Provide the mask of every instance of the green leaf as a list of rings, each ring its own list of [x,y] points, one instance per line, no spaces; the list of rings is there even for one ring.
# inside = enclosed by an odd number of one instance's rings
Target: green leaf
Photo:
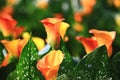
[[[24,48],[21,55],[17,66],[15,70],[16,71],[14,71],[8,76],[8,80],[14,80],[12,79],[17,80],[40,80],[41,76],[40,77],[40,72],[38,71],[36,67],[36,63],[39,58],[38,54],[38,50],[36,46],[32,40],[30,39],[27,44]],[[45,78],[41,77],[44,78],[42,80]]]
[[[7,76],[13,71],[14,71],[16,67],[16,63],[14,62],[15,63],[11,63],[4,67],[0,68],[0,73],[3,73],[1,74],[0,75],[0,80],[7,80]]]
[[[72,57],[69,52],[66,48],[66,47],[63,41],[61,39],[61,43],[59,48],[63,53],[64,55],[65,53],[64,58],[60,66],[59,70],[58,75],[67,74],[68,74],[74,69],[75,63],[72,58]]]
[[[112,80],[110,71],[108,70],[110,70],[109,67],[110,69],[109,64],[109,60],[107,55],[107,51],[105,46],[102,46],[98,48],[89,54],[87,55],[82,59],[81,60],[77,66],[75,70],[75,72],[74,70],[71,76],[72,80]]]
[[[4,39],[4,37],[1,31],[0,33],[0,40]]]
[[[66,74],[64,74],[59,76],[58,76],[56,80],[69,80]]]
[[[120,78],[120,52],[119,52],[113,56],[112,61],[113,74],[113,77],[116,79],[114,80],[119,80]]]

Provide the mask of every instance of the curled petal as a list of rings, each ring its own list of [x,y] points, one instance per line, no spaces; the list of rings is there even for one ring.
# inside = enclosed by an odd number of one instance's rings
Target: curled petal
[[[89,53],[94,50],[94,49],[98,47],[98,45],[97,41],[91,38],[87,38],[81,37],[80,38],[79,36],[75,38],[80,41],[83,45],[84,46],[87,53]]]
[[[8,52],[9,53],[14,57],[19,58],[23,48],[26,44],[28,40],[27,39],[23,39],[23,40],[18,39],[16,40],[9,41],[5,40],[2,40],[1,42],[5,47]]]
[[[59,31],[62,38],[63,40],[65,35],[65,34],[69,26],[70,25],[64,22],[62,22],[60,26],[60,31]]]
[[[64,54],[59,50],[54,50],[50,52],[46,55],[40,60],[38,61],[37,66],[38,70],[40,70],[43,75],[44,76],[46,80],[54,80],[56,78],[59,68],[60,64],[61,64],[64,57]]]
[[[0,68],[3,67],[7,66],[9,64],[12,57],[12,56],[9,52],[5,57],[3,61],[0,65]]]
[[[106,46],[108,50],[108,56],[110,57],[112,53],[112,49],[111,46],[112,48],[112,43],[115,38],[116,34],[116,32],[114,31],[109,32],[107,31],[102,31],[94,29],[89,30],[90,33],[93,33],[96,38],[97,42],[99,46],[103,45],[107,45]]]
[[[65,19],[53,18],[47,18],[45,19],[44,19],[40,22],[44,23],[42,24],[49,23],[55,24],[60,22]]]
[[[20,56],[19,53],[18,48],[19,38],[18,40],[14,40],[10,41],[4,40],[1,41],[5,47],[8,52],[9,53],[13,55],[15,57],[19,57]]]
[[[43,49],[45,45],[45,43],[43,39],[42,38],[34,37],[32,39],[36,45],[39,50]]]
[[[22,51],[22,50],[26,44],[28,40],[24,39],[23,40],[17,39],[19,40],[6,41],[8,40],[2,40],[1,42],[5,47],[7,51],[7,52],[3,53],[6,54],[5,57],[5,58],[1,64],[0,63],[0,67],[4,67],[8,65],[11,61],[11,59],[15,58],[19,58]],[[8,54],[6,53],[8,52]]]
[[[64,36],[68,27],[69,27],[69,24],[68,24],[64,22],[61,21],[64,19],[54,18],[47,18],[41,21],[45,27],[45,29],[47,33],[47,41],[53,48],[57,49],[59,47],[60,43],[60,36],[61,36],[63,40],[64,38]]]

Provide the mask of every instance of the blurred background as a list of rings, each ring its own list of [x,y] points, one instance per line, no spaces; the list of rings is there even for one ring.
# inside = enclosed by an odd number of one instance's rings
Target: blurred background
[[[17,25],[26,27],[25,28],[25,31],[32,32],[33,36],[36,36],[41,37],[44,39],[46,39],[46,33],[44,28],[40,21],[41,20],[45,18],[52,17],[63,18],[66,20],[63,20],[71,25],[67,31],[65,39],[67,48],[73,56],[82,56],[84,53],[84,48],[80,42],[76,41],[76,36],[80,36],[89,37],[91,36],[88,31],[90,29],[96,29],[110,31],[116,31],[117,34],[115,39],[113,43],[113,56],[116,52],[120,51],[120,0],[0,0],[0,12],[4,11],[5,12],[11,15],[18,23]]]

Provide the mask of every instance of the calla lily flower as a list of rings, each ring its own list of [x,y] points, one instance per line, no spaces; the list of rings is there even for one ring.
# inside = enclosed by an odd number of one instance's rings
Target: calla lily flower
[[[2,40],[1,42],[4,46],[7,51],[7,52],[3,54],[6,54],[4,59],[2,63],[1,62],[0,67],[4,67],[8,65],[11,61],[9,61],[13,58],[19,58],[22,51],[22,50],[26,44],[27,42],[27,40],[23,39],[25,40],[23,40],[17,39],[19,40],[14,40],[10,41],[6,40]],[[12,46],[11,47],[11,45],[12,45]]]
[[[40,60],[37,62],[37,69],[40,70],[41,74],[42,73],[46,80],[55,80],[59,69],[59,67],[63,60],[64,56],[64,54],[59,50],[54,50],[52,51],[51,51],[47,54]]]
[[[90,38],[78,37],[77,36],[77,40],[80,40],[85,48],[87,53],[89,53],[98,47],[104,45],[106,46],[108,53],[109,58],[112,54],[112,43],[115,38],[116,32],[115,31],[107,32],[109,31],[104,31],[93,29],[89,30],[90,33],[93,33],[94,36]]]
[[[87,38],[78,36],[78,37],[75,38],[80,41],[83,45],[84,46],[87,53],[89,53],[94,50],[94,49],[98,47],[98,45],[97,41],[91,38]]]
[[[23,48],[27,42],[27,40],[22,40],[18,39],[16,40],[9,41],[7,40],[2,40],[1,42],[5,47],[9,54],[12,54],[13,57],[19,58],[20,57],[20,53],[21,53]],[[12,46],[11,47],[11,45],[12,45]]]
[[[5,58],[2,63],[1,65],[0,63],[0,67],[3,67],[9,64],[11,59],[14,58],[19,58],[21,53],[22,53],[22,51],[24,47],[27,43],[30,37],[30,35],[26,33],[25,33],[23,37],[23,39],[19,39],[10,41],[6,40],[1,40],[1,42],[4,46],[7,51],[5,54],[6,54]],[[32,37],[32,39],[36,45],[39,50],[40,50],[44,47],[45,43],[43,39],[36,37]]]
[[[16,38],[23,32],[24,28],[25,27],[16,27],[17,21],[12,18],[9,14],[4,13],[0,13],[0,29],[1,31],[5,37],[12,36],[14,37],[12,38]]]
[[[60,35],[62,38],[63,39],[66,31],[69,26],[70,25],[64,22],[61,21],[64,19],[52,18],[47,18],[41,21],[45,27],[45,29],[47,33],[47,41],[52,47],[56,49],[57,48],[59,47],[60,43]]]

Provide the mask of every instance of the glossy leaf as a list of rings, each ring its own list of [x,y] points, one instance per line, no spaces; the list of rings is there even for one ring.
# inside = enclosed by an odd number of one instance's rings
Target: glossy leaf
[[[32,40],[30,39],[27,44],[24,48],[21,55],[17,66],[15,71],[14,71],[8,76],[8,80],[14,80],[12,79],[17,80],[40,80],[40,74],[37,69],[36,67],[36,63],[39,58],[38,53],[37,55],[38,51],[38,50],[36,46]]]
[[[13,71],[14,71],[16,67],[16,63],[14,62],[11,63],[4,67],[0,68],[0,80],[7,80],[7,76]]]
[[[4,39],[4,37],[1,31],[0,33],[0,40]]]
[[[75,71],[74,70],[71,76],[72,80],[112,80],[111,75],[109,70],[110,66],[109,68],[109,62],[108,62],[109,60],[107,55],[107,51],[105,46],[102,46],[98,48],[89,54],[84,57],[79,63],[76,68]]]
[[[65,44],[62,39],[61,42],[59,49],[63,52],[64,55],[65,53],[64,58],[61,65],[60,66],[58,75],[67,74],[69,74],[74,68],[75,64],[72,58],[72,57],[69,52],[66,48]]]
[[[113,78],[114,76],[115,80],[119,80],[120,78],[120,52],[119,52],[116,54],[115,55],[112,59],[112,63],[113,73]]]

